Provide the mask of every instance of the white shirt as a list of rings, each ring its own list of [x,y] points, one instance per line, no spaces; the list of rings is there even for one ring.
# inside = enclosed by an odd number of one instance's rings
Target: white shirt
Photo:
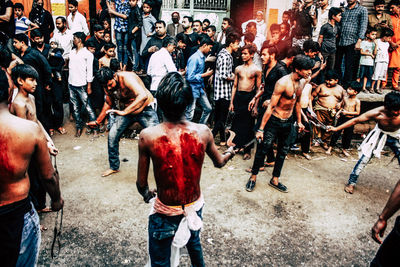
[[[92,53],[91,53],[84,47],[78,51],[75,49],[71,50],[69,57],[69,76],[68,81],[70,85],[78,87],[79,86],[86,86],[88,82],[92,82],[93,78],[93,61],[94,57]]]
[[[147,71],[147,74],[151,76],[152,80],[151,79],[151,84],[150,91],[157,91],[158,86],[162,79],[167,73],[172,72],[177,72],[177,69],[175,65],[171,56],[165,46],[158,51],[154,53],[153,54],[150,58]]]
[[[384,42],[380,40],[382,39],[377,39],[377,52],[375,58],[375,62],[380,62],[389,63],[389,51],[388,53],[389,47],[389,42]]]
[[[319,37],[320,30],[322,26],[323,25],[329,22],[329,12],[330,6],[328,6],[323,12],[321,8],[318,8],[317,11],[317,15],[318,13],[317,19],[317,23],[315,27],[313,29],[313,33],[312,37],[313,41],[317,42]]]
[[[257,33],[256,37],[255,35],[255,41],[254,39],[253,44],[255,44],[257,48],[257,51],[260,51],[264,42],[266,39],[263,34]],[[242,36],[240,44],[241,48],[242,47],[245,45],[244,40],[244,36]]]
[[[61,33],[57,28],[54,32],[53,39],[59,43],[61,47],[64,51],[63,56],[64,59],[68,59],[69,58],[69,54],[72,48],[73,44],[73,35],[71,31],[72,30],[66,29],[64,33]]]
[[[72,13],[69,14],[67,18],[67,20],[68,26],[72,33],[79,32],[83,32],[86,34],[84,35],[89,35],[89,30],[87,24],[86,18],[81,14],[80,14],[77,10],[73,20],[72,19]]]
[[[247,21],[243,23],[242,22],[241,28],[242,26],[242,32],[245,33],[247,24],[251,22],[256,22],[257,32],[263,34],[261,35],[265,35],[266,33],[266,29],[267,27],[265,22],[263,21],[265,20],[258,21],[255,19]]]

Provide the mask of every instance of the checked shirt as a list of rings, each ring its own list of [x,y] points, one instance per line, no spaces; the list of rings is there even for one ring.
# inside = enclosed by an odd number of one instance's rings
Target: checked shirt
[[[341,30],[339,42],[338,46],[346,46],[354,44],[360,39],[364,39],[368,23],[368,12],[366,8],[357,3],[353,10],[346,7],[343,13],[340,25]]]
[[[233,71],[233,59],[231,54],[224,48],[218,53],[216,64],[216,67],[214,85],[214,100],[225,99],[230,101],[231,96],[231,92],[233,81],[227,80],[227,78],[232,77]]]
[[[115,0],[115,11],[122,14],[127,15],[130,13],[130,8],[129,1],[127,0],[124,1],[120,0]],[[127,32],[128,30],[128,21],[129,20],[118,17],[115,17],[115,22],[114,27],[115,31],[120,32]]]

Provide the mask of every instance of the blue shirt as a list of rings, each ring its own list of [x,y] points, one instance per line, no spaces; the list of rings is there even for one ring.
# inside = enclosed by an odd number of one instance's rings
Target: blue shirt
[[[115,0],[115,11],[122,14],[127,15],[128,15],[130,11],[130,7],[129,2],[128,0],[125,0],[123,3],[122,0]],[[115,31],[120,32],[127,32],[128,30],[128,20],[116,16],[115,18],[115,22],[114,27]]]
[[[198,99],[201,95],[205,93],[203,89],[204,88],[204,84],[203,79],[201,76],[204,72],[205,64],[205,57],[203,53],[199,50],[196,51],[189,59],[187,65],[186,81],[190,84],[192,91],[193,97]]]

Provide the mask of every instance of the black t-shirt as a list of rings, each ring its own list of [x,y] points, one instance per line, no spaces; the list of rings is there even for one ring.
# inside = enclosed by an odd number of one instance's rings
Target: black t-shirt
[[[336,51],[336,38],[338,31],[338,30],[337,26],[333,27],[331,24],[327,23],[321,27],[319,35],[323,35],[323,40],[321,46],[321,52],[328,53],[335,53]]]
[[[6,13],[7,8],[11,8],[12,9],[12,13],[9,21],[7,22],[4,21],[0,22],[0,31],[4,32],[9,38],[13,37],[15,30],[15,22],[14,17],[13,4],[11,0],[0,0],[0,15],[5,15]]]

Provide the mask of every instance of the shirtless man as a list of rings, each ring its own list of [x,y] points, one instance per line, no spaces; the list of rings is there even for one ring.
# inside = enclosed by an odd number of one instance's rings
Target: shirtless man
[[[257,48],[253,45],[245,45],[242,49],[242,59],[245,64],[238,66],[235,70],[235,77],[229,110],[235,113],[231,129],[236,135],[233,141],[235,144],[237,149],[241,149],[250,141],[254,138],[254,132],[253,130],[255,121],[255,117],[257,114],[257,109],[249,105],[258,90],[260,89],[262,72],[253,62],[253,58]],[[244,154],[243,159],[247,160],[251,158],[251,150],[252,146],[244,147]]]
[[[38,167],[42,181],[52,200],[51,206],[54,211],[61,209],[63,205],[63,200],[60,192],[58,175],[54,170],[50,158],[45,138],[41,129],[37,123],[19,118],[9,113],[7,102],[8,96],[6,80],[4,74],[0,82],[0,202],[0,255],[2,266],[35,266],[38,257],[40,241],[39,218],[28,197],[30,186],[29,178],[27,174],[27,170],[30,162],[34,162]]]
[[[257,151],[252,168],[252,173],[246,185],[246,190],[251,192],[254,188],[256,183],[256,178],[260,168],[264,165],[264,160],[266,152],[270,149],[276,138],[278,145],[276,159],[273,172],[273,176],[269,183],[270,186],[282,192],[288,192],[287,187],[280,183],[279,179],[285,158],[293,141],[290,137],[294,136],[292,133],[294,126],[293,110],[296,108],[296,120],[300,131],[304,131],[304,126],[301,121],[301,115],[300,96],[307,80],[311,74],[311,70],[314,64],[312,60],[308,57],[303,55],[297,55],[294,59],[292,64],[294,72],[283,77],[277,81],[271,100],[265,112],[260,125],[256,133],[256,138],[264,142],[257,145]]]
[[[305,114],[305,113],[307,109],[312,110],[313,110],[312,105],[312,86],[309,82],[311,81],[309,80],[308,80],[302,92],[300,99],[301,112],[302,122],[305,128],[300,139],[302,155],[304,157],[308,160],[311,160],[310,149],[312,130],[311,124]]]
[[[164,115],[164,122],[156,126],[147,128],[141,132],[139,142],[139,154],[137,184],[138,190],[147,204],[155,195],[154,191],[150,191],[148,185],[148,175],[151,159],[153,163],[154,175],[157,187],[157,195],[152,208],[152,213],[149,217],[149,252],[152,266],[177,266],[177,264],[170,263],[171,249],[178,250],[186,244],[193,266],[204,266],[199,233],[202,223],[201,219],[204,200],[200,188],[200,179],[205,153],[210,157],[216,167],[220,168],[226,164],[228,160],[234,156],[233,149],[228,150],[223,156],[218,152],[211,132],[206,125],[193,123],[186,120],[184,115],[186,106],[193,102],[191,89],[178,72],[171,72],[165,76],[158,87],[157,96],[158,103]],[[196,229],[186,227],[177,231],[184,215],[190,221],[196,220]],[[182,232],[188,232],[188,237],[178,247],[175,236],[180,237]]]
[[[376,108],[348,121],[345,123],[337,127],[330,127],[327,131],[338,131],[362,122],[372,120],[377,123],[376,127],[368,134],[359,148],[359,159],[350,175],[348,182],[345,188],[345,192],[352,194],[358,179],[359,174],[368,163],[372,156],[373,155],[380,157],[380,153],[385,144],[391,148],[397,158],[400,166],[400,93],[394,92],[390,92],[389,94],[385,95],[384,106]]]
[[[337,112],[340,108],[345,94],[345,90],[341,86],[337,84],[339,79],[338,75],[333,71],[331,70],[326,72],[325,77],[325,83],[319,85],[316,89],[312,94],[313,97],[317,99],[314,109],[318,119],[327,126],[331,126],[334,124],[335,116]],[[315,128],[316,134],[319,139],[320,144],[326,151],[328,148],[327,142],[330,137],[330,133],[320,128]]]
[[[106,96],[106,100],[101,112],[95,121],[87,123],[88,126],[93,127],[99,126],[107,114],[112,113],[117,116],[110,130],[108,137],[108,153],[110,168],[101,174],[104,177],[119,172],[120,163],[119,156],[119,142],[123,132],[135,122],[139,122],[144,128],[158,124],[158,118],[156,113],[151,105],[154,100],[152,95],[145,87],[141,79],[135,73],[126,71],[116,72],[107,67],[103,67],[96,73],[96,78],[104,88]],[[112,109],[113,105],[119,109]]]

